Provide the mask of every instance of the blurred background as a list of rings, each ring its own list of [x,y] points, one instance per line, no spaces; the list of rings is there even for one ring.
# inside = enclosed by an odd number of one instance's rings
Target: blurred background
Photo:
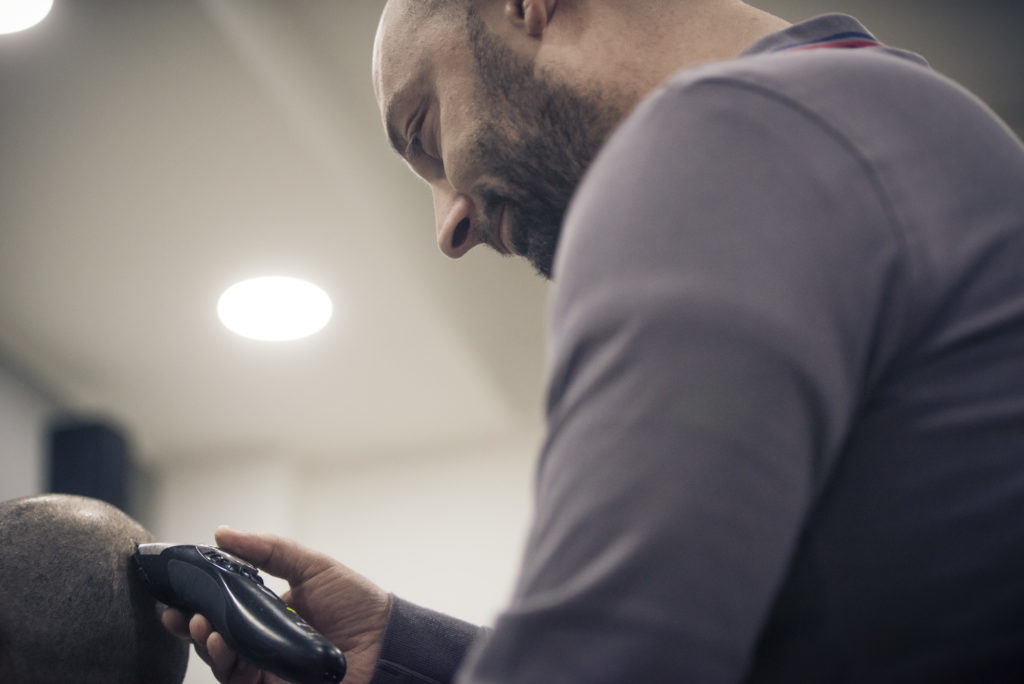
[[[430,193],[390,151],[381,130],[369,76],[372,40],[383,0],[57,0],[45,22],[0,40],[0,499],[47,491],[57,478],[119,480],[125,508],[165,541],[210,542],[217,524],[287,534],[341,559],[393,592],[475,622],[490,622],[510,590],[529,517],[533,461],[541,442],[547,287],[527,265],[479,250],[454,263],[436,251]],[[1021,135],[1024,130],[1024,2],[986,0],[766,0],[757,4],[793,22],[832,10],[855,14],[884,42],[921,52],[938,69],[974,91]],[[251,341],[227,331],[216,318],[219,294],[239,279],[285,274],[317,282],[334,299],[334,316],[322,333],[284,344]],[[204,667],[192,666],[187,682],[212,682]],[[78,472],[70,462],[94,464]]]

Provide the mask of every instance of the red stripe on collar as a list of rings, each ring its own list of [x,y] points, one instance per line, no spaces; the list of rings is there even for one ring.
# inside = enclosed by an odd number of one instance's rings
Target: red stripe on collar
[[[789,48],[789,50],[803,50],[829,48],[851,48],[874,47],[880,47],[884,45],[876,41],[861,39],[853,39],[851,40],[843,40],[806,45]]]

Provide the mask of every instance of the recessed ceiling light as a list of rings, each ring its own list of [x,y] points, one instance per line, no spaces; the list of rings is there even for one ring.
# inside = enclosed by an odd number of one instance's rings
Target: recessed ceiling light
[[[226,290],[219,299],[217,309],[220,320],[231,331],[248,338],[265,341],[287,341],[309,336],[321,330],[332,317],[332,301],[322,289],[307,281],[288,277],[273,276],[254,278],[237,283]]]
[[[0,34],[12,33],[24,30],[37,24],[47,16],[52,8],[53,0],[0,0]]]

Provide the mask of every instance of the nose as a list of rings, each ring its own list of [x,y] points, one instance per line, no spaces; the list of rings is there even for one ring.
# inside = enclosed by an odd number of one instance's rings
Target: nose
[[[481,242],[477,229],[475,207],[471,199],[465,195],[456,192],[451,187],[438,184],[433,189],[434,210],[436,223],[436,232],[438,245],[442,252],[452,258],[459,258]]]

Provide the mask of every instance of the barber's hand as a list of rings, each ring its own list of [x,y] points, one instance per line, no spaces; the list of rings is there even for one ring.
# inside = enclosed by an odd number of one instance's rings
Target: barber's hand
[[[380,652],[388,617],[389,601],[387,593],[366,579],[330,557],[311,550],[291,540],[268,534],[250,534],[222,527],[215,532],[218,546],[250,562],[267,573],[288,580],[291,589],[281,597],[310,624],[345,653],[347,664],[346,684],[369,684]],[[219,681],[225,684],[285,684],[283,680],[263,672],[236,655],[202,615],[190,616],[176,609],[167,609],[162,616],[168,630],[184,638],[191,638],[200,657],[208,664]]]

